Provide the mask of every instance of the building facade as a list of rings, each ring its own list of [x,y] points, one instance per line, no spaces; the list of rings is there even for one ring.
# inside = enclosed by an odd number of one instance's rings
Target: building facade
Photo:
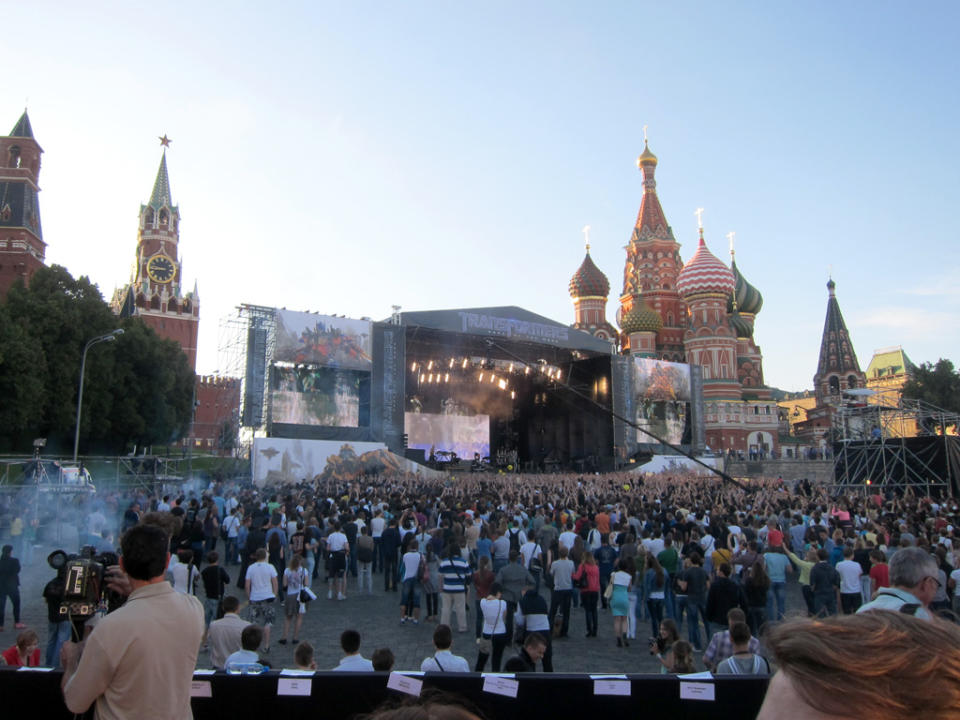
[[[43,240],[38,197],[40,191],[39,182],[42,149],[35,139],[26,109],[9,134],[0,138],[0,298],[5,297],[10,287],[18,281],[28,284],[34,273],[44,265],[46,244]]]
[[[617,320],[620,330],[614,338],[623,354],[698,365],[703,373],[706,442],[711,450],[756,455],[776,452],[778,437],[778,413],[769,388],[764,385],[761,350],[753,339],[754,321],[762,306],[762,295],[742,276],[734,260],[729,268],[709,251],[701,228],[697,248],[687,264],[682,261],[680,248],[657,196],[655,175],[658,159],[646,145],[636,164],[643,175],[643,197],[627,249]],[[588,255],[570,283],[577,327],[609,340],[605,310],[610,283]]]

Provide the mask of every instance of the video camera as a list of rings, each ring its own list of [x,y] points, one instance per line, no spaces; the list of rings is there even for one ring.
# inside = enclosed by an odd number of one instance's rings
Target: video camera
[[[77,627],[81,625],[103,608],[108,613],[122,604],[124,598],[116,593],[108,590],[105,583],[106,568],[119,563],[118,555],[109,552],[97,554],[93,546],[84,546],[79,554],[68,555],[64,550],[56,550],[48,556],[47,562],[63,579],[63,590],[59,605],[59,615],[61,620],[71,620]]]

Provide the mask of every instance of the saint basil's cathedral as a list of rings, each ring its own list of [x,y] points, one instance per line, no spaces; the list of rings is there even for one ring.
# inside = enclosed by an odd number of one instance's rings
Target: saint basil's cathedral
[[[697,365],[702,369],[707,447],[714,451],[769,452],[777,450],[778,423],[777,406],[763,380],[762,354],[753,337],[755,320],[763,304],[761,293],[745,279],[732,258],[729,268],[709,250],[701,226],[697,248],[686,264],[681,260],[680,247],[666,218],[656,192],[655,170],[659,161],[646,145],[637,162],[643,177],[643,195],[635,227],[626,250],[623,287],[616,315],[619,332],[605,319],[610,287],[608,278],[595,264],[587,247],[586,256],[568,285],[576,313],[573,327],[613,343],[626,355]]]

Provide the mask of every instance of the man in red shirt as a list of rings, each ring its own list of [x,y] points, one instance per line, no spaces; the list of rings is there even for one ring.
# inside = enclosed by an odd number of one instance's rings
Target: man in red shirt
[[[889,570],[884,553],[876,548],[870,555],[872,564],[869,574],[871,581],[871,597],[875,596],[879,589],[890,586],[889,577]]]
[[[783,535],[782,531],[778,529],[778,522],[776,516],[771,515],[768,520],[767,525],[767,546],[770,547],[782,546],[783,542]]]

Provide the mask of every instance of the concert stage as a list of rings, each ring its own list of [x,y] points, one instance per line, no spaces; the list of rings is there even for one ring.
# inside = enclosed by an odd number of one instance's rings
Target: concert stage
[[[387,323],[255,307],[241,333],[247,338],[243,417],[260,447],[263,438],[297,440],[296,450],[274,460],[269,472],[288,478],[300,473],[311,478],[325,471],[311,460],[305,465],[307,443],[350,444],[345,464],[370,469],[367,454],[383,450],[432,468],[462,471],[605,471],[624,466],[650,438],[633,427],[632,423],[674,444],[690,444],[698,429],[702,437],[702,391],[696,367],[616,355],[611,343],[520,308],[509,306],[397,313]],[[286,451],[279,448],[265,450],[275,456]]]

